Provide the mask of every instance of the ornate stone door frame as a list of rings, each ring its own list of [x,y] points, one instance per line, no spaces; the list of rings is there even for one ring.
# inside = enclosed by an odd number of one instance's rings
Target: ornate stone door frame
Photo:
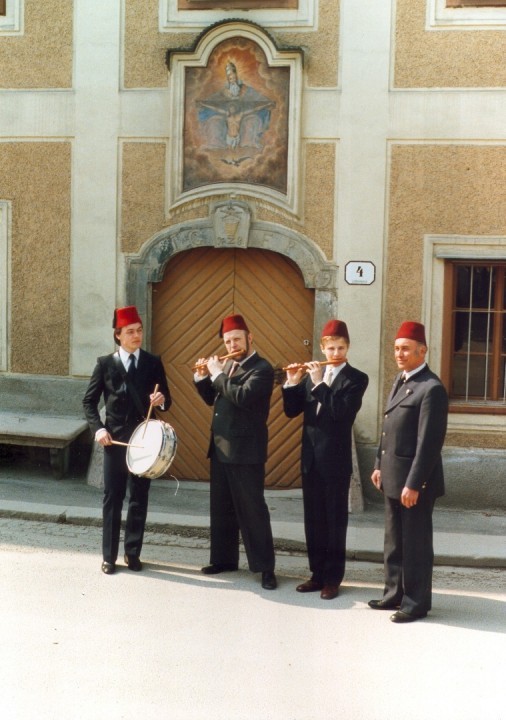
[[[300,269],[306,287],[315,289],[314,338],[319,338],[321,329],[328,318],[337,316],[337,264],[327,261],[321,250],[311,241],[302,234],[272,223],[251,221],[251,211],[246,203],[231,200],[215,204],[211,217],[201,220],[194,220],[169,227],[152,237],[144,246],[138,255],[127,257],[127,286],[126,291],[128,303],[138,306],[141,317],[145,318],[145,339],[147,348],[151,347],[152,310],[151,305],[151,285],[162,280],[167,263],[177,253],[199,247],[234,248],[257,248],[280,253],[291,259]],[[230,216],[236,220],[230,222]]]

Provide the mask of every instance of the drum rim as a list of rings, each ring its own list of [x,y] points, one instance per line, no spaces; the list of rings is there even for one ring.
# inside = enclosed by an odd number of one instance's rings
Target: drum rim
[[[138,424],[132,433],[130,440],[131,443],[138,432],[147,424],[156,424],[160,426],[162,443],[150,466],[141,472],[136,471],[133,467],[135,464],[135,458],[132,458],[130,448],[127,448],[126,459],[127,467],[132,474],[149,479],[155,479],[163,475],[168,469],[174,460],[177,450],[177,435],[172,425],[162,420],[154,418]],[[164,453],[164,449],[171,451]]]

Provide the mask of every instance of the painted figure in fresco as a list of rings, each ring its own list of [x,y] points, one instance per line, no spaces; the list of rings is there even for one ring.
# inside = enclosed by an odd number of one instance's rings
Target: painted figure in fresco
[[[227,81],[223,89],[202,100],[196,102],[200,110],[198,115],[207,148],[220,148],[233,149],[249,147],[258,149],[262,148],[262,136],[269,126],[272,109],[276,103],[260,93],[253,88],[244,84],[239,78],[235,64],[229,61],[225,69]]]

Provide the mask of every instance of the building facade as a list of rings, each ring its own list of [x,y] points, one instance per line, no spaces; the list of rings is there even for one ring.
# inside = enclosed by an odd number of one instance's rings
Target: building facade
[[[111,312],[116,305],[135,303],[144,317],[147,347],[163,356],[174,395],[172,422],[180,440],[174,472],[182,479],[207,479],[208,410],[196,403],[191,368],[196,358],[219,350],[218,327],[223,315],[239,311],[248,319],[258,350],[279,369],[289,362],[319,357],[320,328],[332,315],[347,321],[351,337],[350,361],[370,376],[370,384],[354,428],[365,497],[375,500],[369,481],[385,399],[394,376],[393,341],[396,328],[406,318],[426,323],[430,367],[442,376],[452,399],[444,458],[449,491],[444,502],[451,507],[504,508],[506,477],[506,67],[504,63],[506,2],[435,0],[231,0],[106,0],[7,0],[0,4],[0,373],[88,377],[97,356],[111,351]],[[269,486],[297,487],[299,425],[283,417],[279,387],[274,392],[270,423]]]

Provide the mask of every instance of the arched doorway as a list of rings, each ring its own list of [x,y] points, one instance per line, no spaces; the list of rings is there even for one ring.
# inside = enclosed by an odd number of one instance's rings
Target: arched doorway
[[[310,359],[314,352],[312,345],[314,321],[314,290],[306,288],[301,273],[293,261],[278,253],[257,249],[218,249],[211,247],[201,247],[175,254],[167,264],[163,278],[152,286],[152,350],[163,357],[174,400],[170,415],[178,437],[178,450],[171,472],[180,479],[208,479],[209,467],[206,455],[208,446],[211,411],[199,398],[193,386],[192,367],[197,357],[223,351],[223,346],[218,334],[220,320],[231,312],[243,313],[254,336],[255,349],[279,369],[288,362]],[[300,420],[288,420],[283,413],[280,386],[276,385],[273,393],[269,423],[269,456],[265,484],[271,487],[299,487]]]

